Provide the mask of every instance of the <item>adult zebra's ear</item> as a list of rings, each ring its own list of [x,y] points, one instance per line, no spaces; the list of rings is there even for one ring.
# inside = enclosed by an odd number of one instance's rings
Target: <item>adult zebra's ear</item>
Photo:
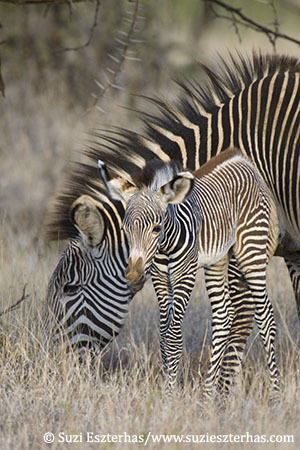
[[[169,182],[162,186],[159,191],[161,197],[161,201],[165,204],[171,203],[173,204],[177,204],[185,201],[193,188],[194,184],[194,176],[189,172],[180,172]]]
[[[80,232],[86,244],[93,247],[101,242],[104,234],[105,228],[105,223],[103,215],[101,213],[101,204],[97,203],[93,198],[87,195],[82,195],[72,203],[70,210],[71,219],[73,223]]]

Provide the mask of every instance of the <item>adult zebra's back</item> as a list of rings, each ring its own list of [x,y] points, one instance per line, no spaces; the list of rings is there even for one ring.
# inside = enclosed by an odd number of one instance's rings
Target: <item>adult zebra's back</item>
[[[77,245],[70,244],[60,264],[65,268],[54,272],[50,284],[48,300],[57,318],[56,311],[61,310],[59,321],[68,336],[75,332],[75,340],[81,340],[80,333],[76,333],[73,323],[84,322],[86,329],[84,341],[89,343],[88,334],[98,337],[94,329],[93,315],[87,319],[87,311],[94,311],[94,302],[109,308],[115,297],[122,298],[126,305],[133,295],[128,289],[123,273],[127,264],[127,244],[119,226],[124,213],[123,205],[117,202],[113,205],[103,195],[96,170],[98,158],[104,160],[110,169],[130,182],[133,173],[143,167],[146,161],[155,158],[165,160],[178,159],[185,168],[195,170],[212,157],[230,146],[236,147],[250,157],[273,194],[277,204],[282,232],[279,253],[285,258],[293,284],[299,313],[300,309],[300,141],[300,62],[294,58],[283,56],[254,54],[251,58],[230,55],[230,63],[220,58],[219,71],[204,68],[208,76],[208,82],[201,86],[195,83],[181,84],[184,94],[175,107],[159,100],[154,101],[160,111],[156,116],[144,115],[147,131],[145,136],[122,130],[118,130],[103,137],[101,145],[97,144],[87,152],[92,164],[88,166],[79,166],[70,173],[68,187],[62,190],[54,206],[54,213],[50,213],[47,225],[49,238],[77,236]],[[76,222],[76,217],[69,218],[69,210],[72,204],[82,194],[87,194],[86,202],[98,200],[100,222],[103,226],[98,235],[101,239],[89,241]],[[103,342],[117,333],[126,312],[126,307],[119,316],[112,310],[104,318],[99,313],[97,321],[112,329]],[[72,286],[75,279],[77,284],[76,298],[65,286]],[[68,256],[71,246],[81,248]],[[111,222],[115,223],[112,234],[109,233]]]

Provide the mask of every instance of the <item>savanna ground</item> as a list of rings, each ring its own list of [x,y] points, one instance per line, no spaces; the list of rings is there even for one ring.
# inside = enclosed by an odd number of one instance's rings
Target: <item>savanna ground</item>
[[[278,362],[282,376],[282,394],[278,405],[270,407],[267,375],[262,347],[255,327],[247,347],[242,373],[228,401],[221,409],[212,403],[203,413],[200,402],[201,382],[207,368],[210,336],[210,312],[201,271],[184,321],[185,351],[180,371],[178,392],[173,399],[166,401],[158,341],[158,310],[150,282],[131,303],[129,316],[120,335],[93,364],[80,364],[75,355],[47,354],[41,343],[40,325],[48,281],[67,242],[48,244],[43,237],[43,223],[49,201],[56,190],[69,161],[80,157],[75,153],[84,147],[87,130],[110,123],[133,127],[134,115],[119,108],[108,108],[105,116],[89,106],[92,80],[99,75],[104,57],[112,40],[107,41],[106,27],[115,26],[119,19],[108,10],[108,2],[104,2],[97,48],[92,46],[82,54],[69,53],[57,61],[50,51],[45,58],[45,47],[57,45],[48,38],[56,35],[52,28],[63,26],[65,15],[56,11],[41,24],[39,11],[9,10],[7,21],[10,37],[8,48],[3,49],[2,70],[6,85],[6,98],[0,102],[1,122],[0,155],[1,159],[0,272],[0,311],[20,299],[25,285],[28,296],[15,311],[0,317],[0,449],[46,448],[43,438],[45,433],[52,432],[56,438],[51,448],[69,448],[71,444],[59,442],[59,433],[78,435],[83,442],[77,444],[80,448],[97,447],[99,443],[86,443],[86,433],[118,435],[121,442],[101,443],[102,448],[135,448],[142,445],[128,442],[137,436],[145,441],[150,434],[187,436],[241,435],[264,436],[277,435],[280,443],[175,443],[153,442],[150,435],[147,448],[259,448],[265,445],[269,448],[299,448],[300,438],[299,424],[300,402],[299,322],[288,274],[282,261],[276,257],[270,264],[268,275],[268,288],[275,310],[278,329],[277,344]],[[124,80],[133,92],[160,93],[169,99],[176,94],[176,86],[171,89],[168,80],[175,73],[196,73],[193,57],[221,52],[220,37],[228,25],[218,22],[198,32],[196,13],[191,21],[188,9],[180,10],[181,2],[176,2],[170,19],[170,1],[160,15],[156,11],[153,1],[145,14],[153,20],[145,29],[146,44],[139,50],[143,63],[129,65],[124,72]],[[255,44],[271,51],[267,38],[257,43],[251,33],[238,45],[233,28],[224,46],[239,45],[248,50]],[[103,98],[101,106],[133,103],[126,91]],[[292,31],[295,15],[289,11],[284,17],[283,30]],[[59,39],[76,39],[76,22],[64,36]],[[280,50],[299,56],[299,47],[278,46]],[[44,47],[40,48],[31,34],[32,30],[38,32]],[[293,435],[294,443],[283,444],[284,435]],[[26,24],[27,44],[20,30],[20,23]],[[196,2],[190,1],[194,12],[198,11]],[[176,21],[176,33],[172,26],[172,20]],[[117,7],[123,2],[114,1]]]

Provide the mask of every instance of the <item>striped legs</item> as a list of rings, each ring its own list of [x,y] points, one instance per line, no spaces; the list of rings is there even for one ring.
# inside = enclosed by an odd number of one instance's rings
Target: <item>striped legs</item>
[[[258,246],[249,252],[233,254],[228,265],[228,259],[227,255],[215,265],[205,269],[206,285],[212,308],[212,352],[210,364],[204,386],[204,398],[210,396],[215,386],[223,392],[227,390],[235,374],[239,372],[244,349],[254,321],[254,315],[265,347],[270,377],[275,393],[279,391],[279,374],[276,363],[275,354],[275,342],[276,328],[273,316],[273,310],[266,289],[266,272],[267,256],[262,246]],[[183,344],[181,325],[190,296],[195,282],[196,264],[197,257],[193,259],[194,263],[189,264],[189,270],[181,271],[167,256],[162,254],[157,257],[153,266],[152,273],[153,284],[158,298],[160,313],[160,342],[162,358],[168,377],[169,392],[171,392],[175,382],[179,362],[182,354]]]
[[[234,376],[241,370],[241,364],[247,340],[251,332],[253,326],[255,307],[252,295],[244,278],[237,266],[235,257],[232,255],[229,262],[228,271],[228,280],[231,304],[234,309],[234,315],[222,363],[221,372],[218,382],[218,389],[220,392],[227,393],[229,386],[233,382]]]
[[[159,255],[159,263],[156,258],[156,263],[152,267],[151,273],[153,285],[155,290],[158,301],[159,306],[160,320],[160,348],[165,372],[169,371],[168,370],[167,358],[166,356],[163,337],[166,333],[173,314],[173,293],[170,285],[169,276],[169,267],[168,262],[169,262],[167,257],[163,258],[164,255]]]
[[[212,350],[209,368],[204,385],[204,391],[203,393],[204,399],[210,397],[219,375],[223,358],[226,348],[234,316],[234,310],[229,295],[227,278],[228,260],[227,255],[223,259],[216,264],[205,269],[206,288],[210,299],[212,312]]]
[[[210,365],[204,387],[204,398],[210,396],[216,383],[219,392],[226,393],[236,374],[240,371],[242,359],[247,339],[251,332],[253,326],[254,314],[265,349],[267,356],[267,363],[274,395],[279,391],[279,372],[276,364],[275,351],[275,343],[276,327],[273,315],[273,310],[266,290],[265,279],[265,264],[253,266],[250,261],[245,264],[242,271],[238,268],[236,260],[232,255],[228,269],[228,279],[230,294],[229,299],[226,276],[226,272],[222,274],[222,267],[220,263],[216,266],[206,269],[206,279],[208,292],[212,306],[212,353]],[[224,294],[222,295],[222,283],[224,283]],[[217,319],[223,316],[223,321]],[[226,313],[228,316],[226,321]]]
[[[255,311],[255,318],[264,346],[266,354],[268,368],[271,382],[274,391],[279,391],[279,372],[276,363],[274,343],[276,331],[272,305],[267,294],[261,304],[257,305],[254,303],[252,293],[249,289],[245,278],[242,274],[237,266],[236,260],[233,254],[229,263],[228,274],[230,293],[230,298],[235,311],[235,315],[222,364],[221,374],[218,384],[220,391],[226,391],[233,380],[234,375],[239,372],[241,366],[241,362],[247,339],[250,334],[253,324],[253,317]]]
[[[167,260],[163,261],[156,261],[152,268],[152,279],[154,288],[158,299],[160,314],[160,345],[162,357],[168,380],[168,393],[171,394],[175,385],[179,362],[181,358],[183,349],[183,344],[182,321],[194,286],[197,269],[197,262],[198,256],[196,250],[190,260],[187,268],[183,273],[181,269],[176,267],[176,263],[172,264],[172,261],[167,264]]]
[[[238,267],[243,275],[251,293],[255,304],[255,318],[264,346],[267,356],[267,364],[269,371],[270,380],[275,393],[279,391],[279,373],[276,362],[275,353],[276,326],[274,318],[272,305],[268,296],[266,285],[266,273],[267,257],[266,252],[260,250],[258,245],[257,250],[252,249],[251,253],[248,258],[244,255],[236,255]]]
[[[276,328],[276,324],[274,319],[273,308],[268,296],[266,289],[261,299],[261,302],[256,304],[255,319],[265,348],[267,360],[267,364],[269,371],[269,375],[272,386],[275,393],[280,391],[280,385],[279,380],[280,374],[276,363],[275,348]],[[253,290],[253,286],[251,286],[251,290]]]

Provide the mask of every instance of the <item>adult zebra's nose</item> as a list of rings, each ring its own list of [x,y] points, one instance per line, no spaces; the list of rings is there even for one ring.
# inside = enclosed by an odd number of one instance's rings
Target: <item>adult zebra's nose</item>
[[[146,277],[145,276],[145,268],[144,259],[140,256],[135,260],[131,258],[133,257],[129,257],[128,266],[125,272],[125,276],[127,280],[130,287],[131,288],[135,291],[141,290],[145,282]]]

